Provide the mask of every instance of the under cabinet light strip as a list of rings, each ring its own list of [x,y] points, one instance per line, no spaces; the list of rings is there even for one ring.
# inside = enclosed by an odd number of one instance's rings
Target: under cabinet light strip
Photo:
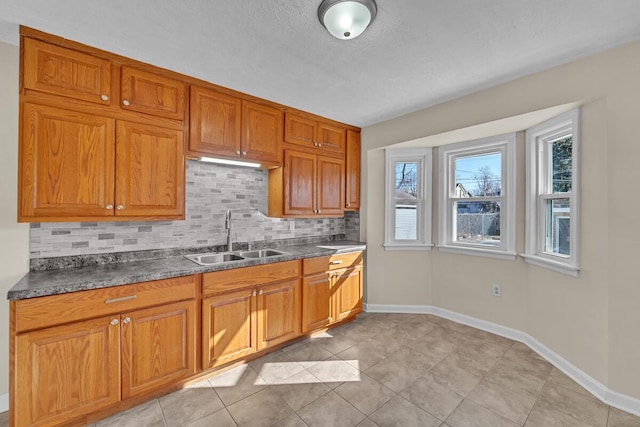
[[[206,157],[200,157],[198,161],[213,163],[221,164],[238,166],[247,167],[252,167],[256,168],[261,166],[261,164],[257,163],[240,161],[223,159]]]

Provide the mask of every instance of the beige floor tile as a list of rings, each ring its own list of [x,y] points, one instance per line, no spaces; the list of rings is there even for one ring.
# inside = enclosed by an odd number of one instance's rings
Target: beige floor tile
[[[213,427],[211,426],[220,427],[236,427],[236,423],[226,409],[221,410],[193,422],[184,424],[184,427]]]
[[[428,335],[442,342],[451,344],[457,348],[459,346],[466,342],[469,336],[452,330],[441,326],[436,326]]]
[[[478,384],[469,394],[466,398],[482,406],[491,410],[495,413],[515,422],[520,425],[524,424],[536,401],[537,396],[523,391],[517,391],[505,388],[499,385],[493,383],[486,379]]]
[[[395,392],[382,385],[363,373],[359,382],[347,382],[334,389],[335,392],[365,415],[369,415],[395,396]]]
[[[554,367],[551,372],[547,379],[546,384],[557,386],[562,386],[567,388],[575,392],[589,396],[593,396],[588,391],[558,369]]]
[[[296,414],[294,414],[289,417],[283,420],[278,421],[273,427],[307,427],[307,424]]]
[[[356,344],[356,342],[349,339],[341,335],[337,334],[333,334],[331,330],[312,337],[311,336],[310,341],[315,344],[334,354],[341,352]]]
[[[249,363],[252,369],[268,384],[281,384],[286,383],[288,378],[306,369],[301,364],[296,362],[288,355],[280,351],[275,353],[253,361]]]
[[[482,377],[488,374],[491,369],[493,368],[501,357],[493,354],[483,354],[479,348],[474,346],[470,347],[464,345],[459,347],[446,358],[448,362],[464,368]]]
[[[280,398],[276,392],[267,388],[240,401],[227,407],[228,410],[236,423],[241,427],[248,426],[255,427],[272,426],[282,420],[286,420],[295,414],[293,410]]]
[[[354,381],[360,381],[360,371],[355,367],[342,360],[327,360],[322,362],[321,362],[307,368],[308,371],[321,381],[325,383],[338,383]]]
[[[377,424],[368,418],[367,418],[361,422],[357,427],[378,427],[378,424]]]
[[[504,366],[496,365],[485,378],[486,379],[499,386],[509,390],[525,392],[535,395],[539,395],[545,383],[543,379],[517,369],[511,366]]]
[[[346,361],[363,372],[372,366],[386,359],[385,353],[385,349],[383,345],[371,340],[367,340],[350,347],[342,352],[337,353],[337,356],[341,359]]]
[[[429,357],[411,348],[406,347],[397,351],[392,355],[388,356],[388,359],[398,361],[406,365],[417,372],[421,375],[427,371],[437,363],[437,360],[433,360]]]
[[[628,413],[615,408],[611,407],[609,413],[608,422],[607,427],[640,427],[640,417]]]
[[[458,348],[458,346],[451,343],[440,340],[429,335],[424,335],[418,340],[412,343],[412,349],[417,351],[428,357],[430,361],[437,363]]]
[[[387,359],[370,368],[365,371],[365,374],[371,377],[375,380],[395,392],[399,392],[416,379],[422,375],[420,373],[401,362],[394,360]]]
[[[553,365],[546,361],[540,358],[536,355],[532,355],[533,351],[527,352],[514,351],[512,347],[495,365],[495,369],[512,368],[521,373],[525,373],[546,381],[553,369]]]
[[[606,426],[608,415],[608,406],[593,397],[581,394],[564,387],[545,384],[538,401],[538,405],[561,412],[577,420],[589,425],[597,427],[602,427]]]
[[[552,409],[538,405],[535,405],[524,426],[525,427],[583,427],[586,425],[581,421],[577,420],[561,412],[556,411]]]
[[[330,391],[297,412],[304,422],[311,427],[350,427],[358,425],[366,416],[360,412],[334,392]]]
[[[335,333],[342,336],[352,341],[356,342],[361,342],[374,337],[379,334],[379,331],[366,327],[355,322],[352,322],[342,326],[331,330]]]
[[[450,427],[514,427],[519,425],[511,421],[472,401],[465,399],[445,421]]]
[[[8,427],[9,419],[9,414],[7,410],[6,412],[4,412],[0,413],[0,427]]]
[[[289,378],[289,384],[275,385],[269,388],[276,392],[292,409],[297,411],[331,390],[332,389],[323,383],[309,372],[305,370]]]
[[[396,396],[368,417],[380,427],[390,427],[394,426],[401,427],[411,426],[432,427],[439,427],[442,421],[433,416],[412,403],[399,396]]]
[[[219,397],[226,406],[230,405],[260,391],[266,387],[266,382],[248,365],[242,365],[233,369],[209,378],[209,382],[214,388]]]
[[[474,338],[502,347],[506,351],[516,342],[508,338],[502,337],[502,336],[478,329],[473,336]]]
[[[265,356],[255,359],[249,362],[249,366],[253,369],[258,373],[259,373],[263,366],[266,364],[291,362],[291,358],[287,350],[286,352],[285,349],[282,349],[277,351],[270,353]]]
[[[428,373],[436,382],[453,391],[461,395],[465,396],[481,381],[482,377],[479,373],[472,370],[467,367],[460,364],[459,358],[449,355],[442,361],[434,366]]]
[[[287,351],[288,356],[291,360],[296,362],[307,361],[321,361],[330,358],[333,354],[322,347],[307,340]]]
[[[446,419],[460,403],[465,397],[450,390],[438,383],[431,376],[427,375],[409,384],[400,394],[403,397],[433,415],[442,420]]]
[[[224,408],[224,405],[208,381],[205,380],[193,386],[164,396],[158,399],[167,425],[168,427],[179,426],[201,419]]]
[[[166,425],[164,420],[162,411],[157,399],[152,400],[110,417],[99,421],[94,424],[97,427],[161,427]]]

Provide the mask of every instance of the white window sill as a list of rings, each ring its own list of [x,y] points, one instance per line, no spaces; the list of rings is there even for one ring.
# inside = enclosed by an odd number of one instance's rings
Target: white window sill
[[[391,244],[388,243],[383,245],[385,251],[430,251],[434,244],[399,244],[395,243]]]
[[[439,251],[443,252],[459,254],[466,255],[486,257],[491,258],[505,260],[510,260],[512,261],[516,259],[517,254],[518,253],[492,249],[474,248],[463,247],[448,245],[437,245]]]
[[[557,261],[534,255],[526,254],[518,254],[524,258],[527,263],[551,270],[560,273],[574,277],[578,277],[578,274],[580,270],[580,267]]]

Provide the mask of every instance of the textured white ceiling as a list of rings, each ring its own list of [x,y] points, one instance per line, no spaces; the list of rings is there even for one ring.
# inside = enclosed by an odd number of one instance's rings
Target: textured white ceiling
[[[25,25],[209,81],[224,86],[354,125],[366,126],[460,96],[626,42],[640,39],[640,0],[378,0],[378,18],[362,36],[350,41],[340,41],[330,36],[317,20],[317,0],[0,0],[0,21],[10,25]],[[0,38],[9,39],[6,31],[0,31]]]

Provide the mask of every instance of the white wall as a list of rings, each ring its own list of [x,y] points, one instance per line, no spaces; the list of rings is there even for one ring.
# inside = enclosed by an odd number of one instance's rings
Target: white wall
[[[640,183],[640,144],[637,133],[640,116],[640,43],[633,43],[483,91],[363,129],[363,203],[361,232],[368,245],[367,304],[433,305],[526,332],[613,391],[640,399],[640,286],[637,278],[638,250],[640,239],[640,198],[634,196]],[[498,135],[517,122],[515,116],[575,102],[582,103],[582,127],[581,272],[577,279],[527,264],[523,260],[505,261],[432,251],[425,253],[388,253],[381,249],[384,233],[383,184],[384,157],[381,148],[418,139],[425,142],[435,135],[489,123],[478,136],[485,136],[492,125]],[[518,220],[517,249],[522,252],[524,243],[524,138],[518,134]],[[503,285],[503,296],[497,299],[490,294],[493,282]],[[437,203],[434,203],[433,236],[437,236]]]
[[[0,42],[0,243],[0,326],[0,384],[0,397],[8,392],[8,379],[9,307],[6,297],[7,292],[28,270],[29,240],[28,224],[17,224],[17,185],[18,145],[18,99],[19,47]],[[7,409],[0,407],[0,411]]]

